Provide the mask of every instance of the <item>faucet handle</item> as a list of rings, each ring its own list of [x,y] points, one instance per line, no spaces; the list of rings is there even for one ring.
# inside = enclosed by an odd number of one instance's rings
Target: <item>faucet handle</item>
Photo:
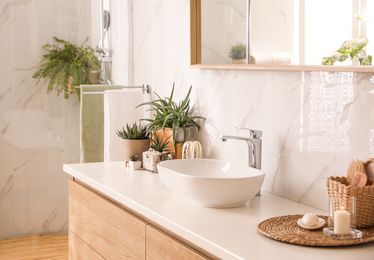
[[[248,130],[250,133],[250,138],[254,138],[258,139],[262,137],[262,131],[260,130],[255,130],[247,128],[241,127],[236,127],[237,129],[244,130]]]

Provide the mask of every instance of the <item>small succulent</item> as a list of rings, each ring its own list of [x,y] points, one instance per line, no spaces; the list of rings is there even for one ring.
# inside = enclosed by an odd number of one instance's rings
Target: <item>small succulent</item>
[[[149,135],[147,131],[147,127],[141,124],[138,125],[136,122],[131,125],[127,124],[126,123],[126,128],[124,127],[116,132],[119,137],[123,139],[139,140],[148,139],[149,139]]]
[[[160,153],[169,151],[166,148],[169,143],[168,139],[171,137],[169,136],[164,142],[162,138],[161,141],[157,135],[156,140],[152,139],[151,138],[151,143],[152,143],[149,147],[156,151],[160,152]]]
[[[163,161],[167,160],[171,160],[171,156],[170,158],[169,154],[164,154],[166,155],[161,156],[160,160]]]
[[[129,155],[130,161],[134,161],[134,162],[138,160],[139,156],[137,155],[131,154]]]
[[[242,59],[246,58],[246,46],[244,44],[240,43],[237,44],[231,47],[229,54],[229,58],[230,57],[233,59]]]

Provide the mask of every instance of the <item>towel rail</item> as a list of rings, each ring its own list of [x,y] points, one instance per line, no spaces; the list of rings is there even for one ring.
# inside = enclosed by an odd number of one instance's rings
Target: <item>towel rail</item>
[[[141,88],[143,92],[143,94],[149,94],[151,93],[151,89],[149,85],[144,85],[144,84],[140,86],[122,86],[123,88],[121,89],[132,89]],[[82,94],[104,94],[104,92],[82,92]],[[80,89],[80,86],[76,86],[75,88]]]

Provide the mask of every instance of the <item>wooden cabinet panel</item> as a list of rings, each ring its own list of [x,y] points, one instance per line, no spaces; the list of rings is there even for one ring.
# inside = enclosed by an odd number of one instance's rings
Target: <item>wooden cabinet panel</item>
[[[209,259],[204,257],[197,252],[185,246],[178,241],[165,234],[158,230],[150,226],[146,226],[146,259],[163,260],[176,260],[174,259],[183,260],[196,260]]]
[[[71,180],[69,186],[69,229],[76,235],[104,258],[109,260],[112,259],[116,260],[121,259],[145,259],[145,223],[118,206],[87,188]]]
[[[86,259],[95,260],[105,260],[104,258],[95,251],[79,238],[74,234],[70,231],[69,234],[69,260],[88,260]]]

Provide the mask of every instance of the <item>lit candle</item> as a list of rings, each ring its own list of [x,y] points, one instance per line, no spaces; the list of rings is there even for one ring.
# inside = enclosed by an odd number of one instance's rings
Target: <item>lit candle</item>
[[[342,208],[342,209],[335,211],[334,216],[334,233],[337,234],[349,234],[350,232],[350,213]]]

